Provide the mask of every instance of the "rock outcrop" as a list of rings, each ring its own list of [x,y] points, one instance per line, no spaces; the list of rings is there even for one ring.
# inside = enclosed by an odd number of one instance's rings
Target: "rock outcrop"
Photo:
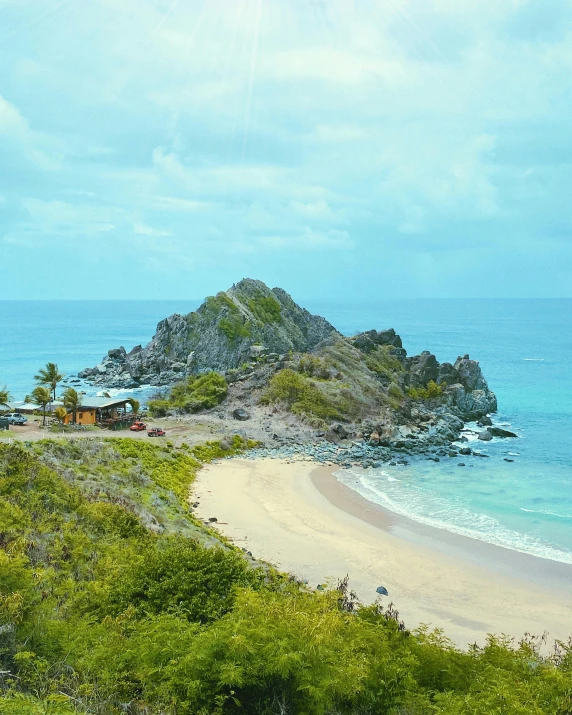
[[[78,376],[92,383],[108,387],[134,387],[142,384],[169,385],[189,374],[210,370],[224,371],[234,368],[264,352],[283,354],[290,352],[308,352],[333,333],[338,334],[334,327],[322,317],[313,315],[296,304],[286,292],[279,288],[270,289],[261,281],[244,279],[227,291],[208,298],[197,310],[186,315],[175,314],[161,321],[151,342],[145,347],[138,345],[128,353],[121,347],[110,350],[99,365],[81,371]]]
[[[367,331],[351,337],[344,337],[324,318],[313,315],[295,303],[285,291],[279,288],[270,289],[260,281],[244,279],[227,291],[206,299],[197,311],[184,315],[175,314],[161,321],[153,338],[147,346],[136,346],[128,354],[123,347],[111,349],[99,365],[82,371],[79,376],[94,384],[107,387],[135,387],[141,385],[172,385],[190,375],[212,370],[223,372],[229,384],[244,386],[243,394],[256,393],[266,387],[273,374],[287,367],[342,387],[325,391],[325,400],[340,392],[340,404],[354,405],[347,412],[347,419],[379,415],[388,404],[396,411],[409,409],[407,397],[439,406],[445,417],[431,426],[427,412],[421,411],[416,429],[438,439],[452,440],[462,427],[463,421],[475,420],[497,410],[496,396],[489,389],[478,362],[465,355],[450,363],[441,363],[428,351],[409,357],[394,329]],[[399,433],[391,438],[409,441],[419,436]],[[313,353],[313,358],[302,365],[302,353]],[[337,431],[331,429],[331,440],[343,439]]]

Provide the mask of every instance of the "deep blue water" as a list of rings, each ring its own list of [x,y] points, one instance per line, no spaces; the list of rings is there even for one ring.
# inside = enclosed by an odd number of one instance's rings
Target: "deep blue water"
[[[467,467],[458,467],[459,458],[439,462],[417,461],[408,466],[346,473],[340,478],[369,498],[417,520],[512,548],[572,563],[572,300],[403,300],[355,305],[339,305],[308,301],[307,308],[325,316],[341,331],[348,334],[365,329],[395,327],[410,355],[429,348],[441,360],[454,361],[457,356],[467,353],[479,360],[490,386],[498,394],[499,410],[494,422],[508,425],[521,436],[518,440],[496,440],[491,443],[479,443],[479,450],[490,454],[490,459],[464,458]],[[0,302],[0,386],[6,383],[15,398],[21,398],[33,388],[33,375],[47,360],[54,360],[68,374],[98,363],[108,348],[123,345],[128,349],[151,338],[157,322],[173,312],[185,313],[197,307],[200,300],[181,301],[45,302]]]

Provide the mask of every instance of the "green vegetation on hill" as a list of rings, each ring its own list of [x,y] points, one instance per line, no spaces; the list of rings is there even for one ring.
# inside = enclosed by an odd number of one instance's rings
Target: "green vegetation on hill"
[[[268,569],[252,566],[237,549],[223,545],[187,510],[186,491],[203,458],[210,459],[239,450],[246,444],[237,437],[231,445],[211,443],[198,448],[173,448],[129,439],[45,441],[30,445],[0,445],[0,712],[4,715],[219,715],[295,713],[314,715],[568,715],[572,710],[572,645],[562,643],[551,657],[540,657],[534,638],[513,646],[507,639],[490,637],[486,647],[459,651],[439,632],[405,631],[393,609],[358,606],[345,586],[325,592],[309,592],[304,586]]]
[[[272,377],[262,397],[263,402],[283,405],[292,412],[303,416],[317,426],[323,426],[334,419],[349,421],[357,420],[372,414],[377,414],[388,405],[395,408],[400,406],[406,397],[396,381],[402,371],[400,363],[383,347],[369,354],[364,354],[344,338],[335,337],[319,347],[315,354],[304,354],[293,357],[292,367],[288,367]]]
[[[183,381],[173,386],[170,390],[166,398],[154,399],[147,402],[153,416],[165,416],[169,410],[177,410],[189,413],[193,413],[212,408],[221,403],[228,394],[228,386],[224,377],[219,373],[213,371],[205,374],[189,376]]]
[[[430,380],[426,387],[409,387],[406,394],[411,398],[417,400],[429,400],[436,399],[442,396],[443,392],[443,387],[437,384],[434,380]]]
[[[271,296],[258,295],[248,300],[248,306],[256,318],[264,325],[279,322],[281,317],[281,305],[276,299]]]

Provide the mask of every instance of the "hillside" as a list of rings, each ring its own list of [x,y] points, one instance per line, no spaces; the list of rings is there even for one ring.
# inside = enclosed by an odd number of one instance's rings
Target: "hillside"
[[[572,686],[571,648],[562,643],[549,658],[537,653],[541,640],[527,636],[518,645],[492,636],[486,646],[459,651],[439,632],[409,631],[392,605],[361,606],[344,580],[330,590],[312,591],[294,579],[253,562],[240,549],[220,542],[189,510],[185,495],[200,464],[245,446],[239,439],[226,448],[216,444],[179,448],[124,439],[98,439],[46,441],[30,445],[0,445],[0,711],[4,715],[209,715],[300,713],[307,715],[485,715],[489,713],[551,715],[570,713]]]
[[[260,281],[245,278],[228,290],[206,299],[197,311],[184,315],[175,314],[161,321],[151,342],[146,347],[136,346],[128,354],[123,347],[111,349],[99,365],[82,371],[78,376],[108,387],[132,387],[140,384],[169,385],[186,375],[209,370],[225,370],[237,367],[256,354],[256,345],[263,345],[271,352],[282,354],[292,351],[308,351],[336,331],[324,318],[312,315],[306,310],[297,305],[285,291],[279,288],[270,289]]]

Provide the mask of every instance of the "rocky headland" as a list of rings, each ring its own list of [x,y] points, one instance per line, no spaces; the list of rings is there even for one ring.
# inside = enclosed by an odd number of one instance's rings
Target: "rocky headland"
[[[111,349],[99,365],[83,370],[78,376],[102,388],[157,386],[162,391],[149,403],[157,416],[181,415],[200,411],[202,419],[231,422],[247,436],[258,438],[268,450],[290,450],[305,445],[309,456],[321,460],[376,466],[377,462],[393,461],[421,454],[433,459],[469,455],[472,449],[460,447],[466,422],[479,422],[479,439],[517,436],[493,426],[489,415],[497,410],[497,402],[477,362],[466,355],[458,357],[454,363],[441,363],[428,351],[409,357],[396,330],[372,330],[349,337],[343,336],[326,320],[298,306],[286,292],[278,288],[270,289],[260,281],[244,279],[227,291],[206,299],[197,311],[184,316],[176,314],[160,322],[155,335],[146,347],[137,346],[128,353],[123,347]],[[209,399],[198,398],[210,388]]]

